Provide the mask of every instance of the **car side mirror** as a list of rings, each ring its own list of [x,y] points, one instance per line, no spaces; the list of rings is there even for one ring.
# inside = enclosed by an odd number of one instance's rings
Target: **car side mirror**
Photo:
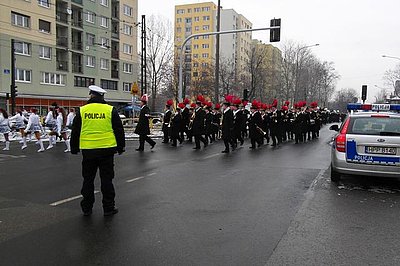
[[[339,131],[339,126],[335,124],[335,125],[330,126],[329,130],[330,128],[330,130]]]

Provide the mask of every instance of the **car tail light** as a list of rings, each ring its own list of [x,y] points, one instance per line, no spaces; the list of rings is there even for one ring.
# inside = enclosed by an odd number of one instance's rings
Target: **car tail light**
[[[338,136],[336,137],[335,142],[336,146],[336,150],[340,152],[345,152],[346,146],[346,136],[348,129],[350,121],[350,118],[348,118],[345,122]]]

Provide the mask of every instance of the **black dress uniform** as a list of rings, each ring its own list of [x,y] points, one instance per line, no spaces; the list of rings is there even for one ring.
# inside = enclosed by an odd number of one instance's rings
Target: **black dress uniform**
[[[232,110],[228,107],[223,111],[222,122],[222,138],[224,142],[225,147],[224,151],[221,152],[225,153],[229,153],[230,151],[229,145],[235,146],[234,145],[233,141],[234,133],[233,135],[234,119],[234,115]]]
[[[164,135],[163,139],[163,143],[169,143],[170,137],[170,125],[172,113],[170,109],[167,109],[164,116],[162,128],[163,134]]]
[[[182,118],[181,125],[180,136],[183,141],[184,139],[184,133],[186,133],[188,139],[189,139],[188,128],[190,120],[190,115],[189,110],[186,106],[182,111]]]
[[[262,118],[260,112],[256,111],[250,115],[249,122],[249,136],[251,140],[251,149],[255,149],[256,147],[256,142],[258,145],[259,148],[262,144],[262,138],[263,138],[262,134],[259,129],[262,127]]]
[[[81,203],[81,207],[84,215],[90,215],[92,212],[92,208],[95,201],[94,190],[94,180],[96,175],[97,169],[99,169],[101,181],[101,189],[103,196],[102,202],[105,216],[117,213],[118,211],[115,207],[115,192],[112,180],[114,177],[114,154],[118,152],[120,154],[124,153],[125,143],[125,137],[122,123],[116,108],[112,106],[111,120],[113,135],[115,136],[116,146],[108,148],[92,148],[90,149],[82,148],[83,161],[82,162],[82,174],[84,179],[81,192],[83,197]],[[96,120],[101,120],[103,116],[96,114],[84,113],[85,117],[85,121],[90,120],[83,125],[82,116],[81,112],[77,112],[73,122],[71,136],[71,153],[76,154],[80,151],[82,131],[82,127],[86,127],[87,123],[92,123],[90,127],[99,130],[96,126]],[[87,105],[95,104],[99,104],[107,106],[102,95],[93,95],[91,99],[87,103]],[[111,134],[108,132],[98,133],[102,135]],[[96,142],[100,145],[101,141]],[[95,141],[94,143],[90,145],[96,145]],[[98,137],[98,134],[93,137]]]
[[[195,139],[195,145],[194,149],[200,149],[200,142],[201,140],[204,144],[204,148],[208,145],[208,141],[202,136],[205,134],[205,112],[201,107],[197,107],[194,111],[194,117],[192,127],[192,133]]]
[[[151,139],[148,135],[150,134],[150,128],[149,123],[150,109],[147,105],[143,105],[140,112],[139,119],[138,123],[135,130],[135,133],[139,135],[139,142],[140,144],[138,149],[135,150],[139,151],[143,151],[144,147],[145,141],[149,143],[151,145],[151,149],[153,149],[156,143],[155,141]]]
[[[171,119],[171,134],[172,146],[177,146],[178,139],[181,144],[183,140],[180,135],[181,130],[182,116],[181,111],[178,109],[174,116]]]

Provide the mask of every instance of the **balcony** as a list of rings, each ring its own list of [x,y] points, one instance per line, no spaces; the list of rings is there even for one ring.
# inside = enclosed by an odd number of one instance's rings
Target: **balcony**
[[[83,26],[83,9],[79,7],[73,6],[71,6],[72,11],[71,18],[71,24],[72,26],[82,28]]]
[[[68,61],[57,61],[57,70],[60,71],[68,71]]]
[[[83,51],[83,46],[82,42],[72,42],[72,49],[74,50]]]
[[[72,72],[75,73],[81,73],[82,75],[83,71],[83,67],[82,64],[81,64],[78,62],[73,62],[72,65]]]
[[[83,0],[72,0],[73,3],[76,3],[82,5],[83,4]]]
[[[111,78],[116,79],[120,78],[119,77],[119,71],[117,70],[112,70],[111,73]]]
[[[66,2],[61,0],[57,0],[56,3],[56,21],[59,22],[63,23],[68,24],[68,15],[67,11],[68,7],[68,3]]]
[[[114,21],[113,19],[112,24],[112,28],[111,37],[115,39],[119,39],[119,23],[118,21]]]
[[[111,53],[111,57],[114,59],[119,59],[119,51],[112,51]]]
[[[59,46],[63,47],[68,48],[68,37],[57,37],[57,46]]]
[[[115,1],[113,0],[111,4],[112,12],[112,18],[118,19],[118,21],[120,17],[119,10],[119,1]]]

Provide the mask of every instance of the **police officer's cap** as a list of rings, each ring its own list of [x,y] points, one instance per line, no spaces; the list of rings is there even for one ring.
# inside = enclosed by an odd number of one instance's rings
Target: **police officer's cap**
[[[88,87],[90,91],[89,94],[96,94],[102,96],[104,96],[105,93],[107,93],[107,91],[98,86],[94,85],[92,85]]]

